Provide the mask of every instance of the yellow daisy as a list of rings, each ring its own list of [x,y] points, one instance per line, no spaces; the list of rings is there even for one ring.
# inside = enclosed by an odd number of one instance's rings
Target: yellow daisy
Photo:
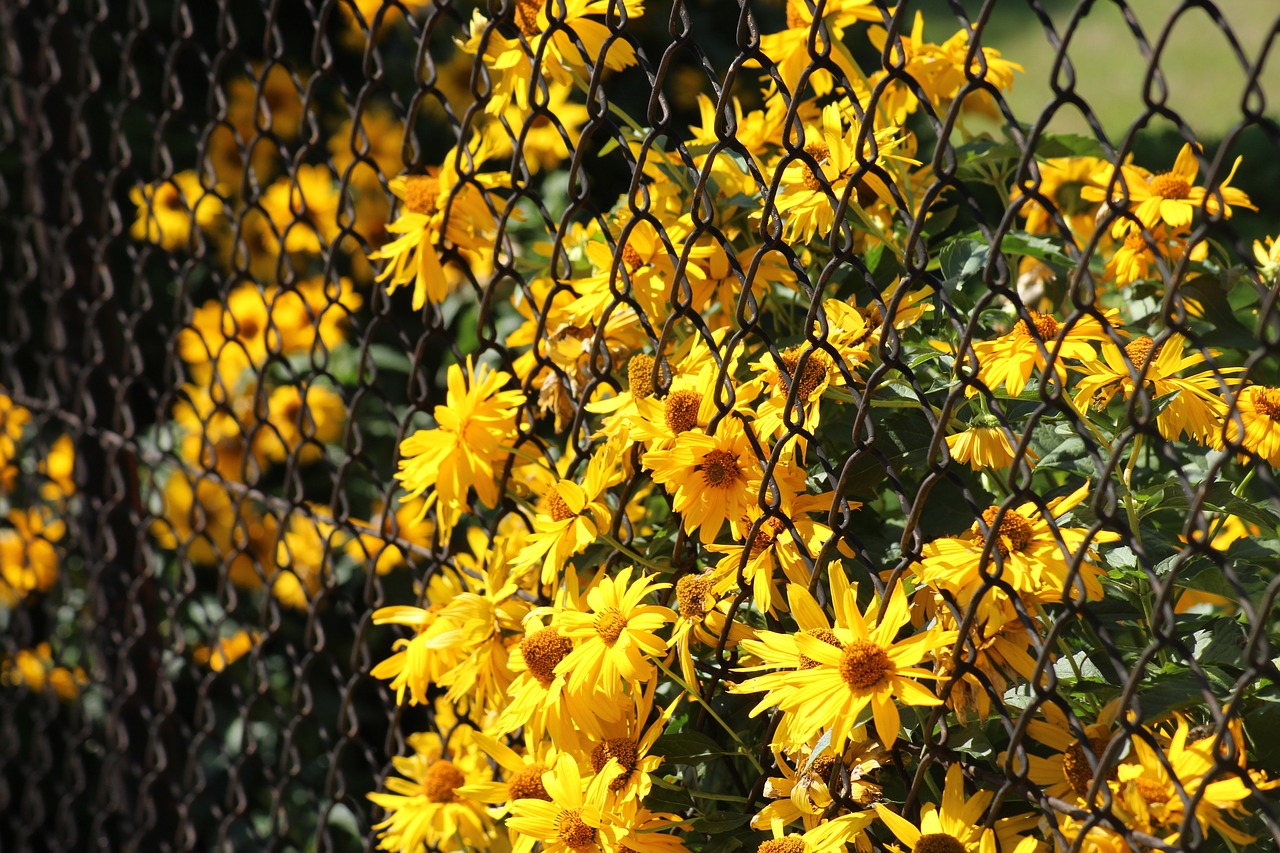
[[[894,587],[873,628],[869,627],[856,602],[856,590],[846,587],[839,606],[837,623],[832,629],[789,635],[761,631],[759,641],[744,641],[743,647],[764,661],[758,668],[788,667],[779,671],[751,678],[730,688],[735,692],[762,692],[766,693],[751,713],[752,717],[775,705],[783,712],[785,720],[778,732],[788,732],[802,744],[816,733],[830,730],[832,749],[843,750],[863,710],[870,706],[877,735],[887,749],[898,739],[901,718],[894,700],[913,706],[936,706],[942,702],[914,679],[936,679],[935,673],[914,667],[938,645],[954,642],[956,633],[930,628],[901,641],[893,639],[910,620],[905,593],[900,585]]]
[[[543,853],[614,853],[618,850],[623,831],[615,821],[608,802],[608,786],[615,773],[599,773],[587,779],[582,778],[577,763],[570,755],[561,753],[553,767],[543,774],[543,787],[550,799],[518,799],[509,804],[511,815],[507,820],[507,826],[521,835],[513,848],[513,853],[531,853],[535,843],[540,842]],[[609,765],[616,770],[616,760]]]
[[[1022,393],[1034,370],[1045,370],[1051,357],[1059,382],[1064,381],[1066,374],[1063,360],[1085,361],[1096,358],[1092,344],[1109,340],[1105,328],[1118,319],[1118,312],[1111,308],[1100,319],[1092,314],[1082,316],[1064,325],[1050,315],[1032,311],[1028,312],[1031,322],[1020,318],[1010,332],[994,340],[974,342],[972,346],[979,362],[978,380],[992,390],[1004,386],[1009,395],[1016,397]],[[979,392],[971,385],[965,390],[971,396]]]
[[[1226,407],[1221,432],[1215,435],[1219,447],[1241,448],[1254,454],[1274,467],[1280,467],[1280,388],[1257,385],[1251,385],[1239,390]]]
[[[889,830],[913,853],[994,853],[999,850],[1015,853],[1035,853],[1040,843],[1032,837],[1019,837],[1017,827],[1029,822],[1025,820],[997,821],[998,829],[982,828],[982,818],[994,796],[993,792],[979,792],[969,799],[964,796],[963,774],[959,763],[953,763],[948,769],[940,807],[932,803],[923,805],[919,824],[913,824],[879,802],[873,808]],[[1033,815],[1028,825],[1035,826]]]
[[[959,463],[968,464],[975,471],[985,468],[996,469],[1007,468],[1015,458],[1014,444],[1017,440],[998,418],[989,414],[981,414],[971,420],[966,430],[947,436],[946,443],[952,458]],[[1037,458],[1037,454],[1028,448],[1023,456],[1031,462]]]

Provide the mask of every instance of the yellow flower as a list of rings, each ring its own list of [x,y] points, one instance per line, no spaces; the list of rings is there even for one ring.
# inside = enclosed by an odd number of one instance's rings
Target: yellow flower
[[[278,253],[282,245],[284,251],[319,254],[330,246],[341,230],[338,215],[341,200],[336,183],[328,165],[299,165],[294,176],[283,176],[271,184],[261,198],[260,204],[270,219],[272,227],[269,237],[269,252]]]
[[[1243,158],[1237,157],[1228,176],[1209,193],[1205,188],[1193,185],[1198,173],[1197,147],[1187,142],[1179,152],[1172,170],[1154,176],[1129,164],[1108,168],[1096,180],[1097,186],[1081,188],[1081,198],[1096,203],[1106,200],[1110,189],[1112,204],[1130,208],[1133,216],[1149,231],[1162,223],[1173,229],[1184,229],[1190,226],[1195,212],[1202,209],[1211,215],[1232,216],[1232,205],[1257,210],[1243,191],[1229,185]],[[1116,219],[1112,229],[1113,237],[1120,238],[1132,227],[1132,219],[1121,217]]]
[[[419,853],[425,846],[446,851],[488,849],[494,835],[491,820],[481,803],[459,796],[459,788],[489,780],[492,775],[488,763],[466,737],[457,735],[451,737],[452,754],[446,758],[440,737],[434,733],[418,733],[406,739],[415,752],[411,755],[391,759],[399,776],[389,776],[385,782],[386,792],[371,793],[366,796],[387,813],[387,817],[372,828],[379,831],[379,849],[407,853]],[[469,729],[455,729],[464,734]]]
[[[513,853],[530,853],[535,842],[541,842],[542,853],[616,853],[623,831],[617,824],[608,800],[608,786],[614,773],[600,773],[583,780],[576,762],[570,755],[561,753],[553,767],[542,775],[543,788],[550,799],[530,798],[518,799],[509,804],[511,814],[506,824],[522,836],[513,847]],[[617,767],[617,761],[612,759],[612,767]]]
[[[229,636],[220,638],[213,646],[198,645],[194,649],[192,655],[193,662],[199,665],[206,665],[214,672],[221,672],[253,649],[261,639],[261,632],[241,629]]]
[[[609,441],[593,455],[588,465],[584,486],[566,478],[550,485],[542,496],[541,510],[535,518],[534,525],[513,565],[516,570],[541,564],[540,582],[545,585],[554,584],[570,557],[580,553],[596,540],[599,530],[607,527],[612,515],[603,497],[608,487],[620,481],[618,444]]]
[[[867,807],[881,798],[881,786],[867,777],[886,763],[887,753],[874,739],[855,740],[843,753],[836,753],[826,747],[816,748],[821,736],[814,736],[810,742],[794,753],[794,768],[785,751],[774,746],[772,750],[775,762],[782,775],[768,778],[762,795],[773,800],[752,818],[751,827],[766,831],[777,821],[786,826],[801,820],[806,830],[819,826],[822,813],[834,802],[829,784],[835,772],[838,784],[847,775],[848,787],[838,791],[854,802]]]
[[[864,830],[875,820],[869,810],[842,815],[822,822],[800,834],[785,834],[785,829],[775,821],[772,825],[773,838],[760,843],[755,853],[837,853],[845,853],[848,843],[854,843],[857,849],[869,849],[868,839],[863,836]]]
[[[846,194],[850,192],[849,206],[870,207],[878,198],[893,204],[888,187],[877,172],[884,173],[885,160],[890,158],[914,165],[916,161],[889,153],[901,144],[898,127],[891,127],[876,131],[871,139],[859,146],[860,131],[856,121],[847,126],[838,105],[832,104],[824,107],[821,126],[805,127],[805,158],[790,159],[784,170],[777,202],[777,212],[786,220],[786,237],[794,243],[805,244],[829,235],[835,224],[835,209]],[[850,188],[854,175],[859,173],[858,185]]]
[[[1102,321],[1092,315],[1084,315],[1064,325],[1048,314],[1029,311],[1031,324],[1020,318],[1011,331],[995,340],[974,342],[972,346],[979,362],[978,380],[994,391],[1003,385],[1011,396],[1019,396],[1027,384],[1034,369],[1045,370],[1051,357],[1059,382],[1066,380],[1063,360],[1087,361],[1096,357],[1092,342],[1109,340],[1105,330],[1118,316],[1118,312],[1112,308],[1105,313]],[[965,390],[971,396],[979,392],[971,385]]]
[[[923,806],[917,826],[878,802],[874,807],[881,820],[907,848],[915,853],[995,853],[996,849],[1016,853],[1034,853],[1040,844],[1035,838],[1018,836],[1016,826],[1029,822],[1006,819],[997,822],[998,829],[982,828],[982,818],[994,796],[993,792],[983,791],[965,799],[962,770],[959,763],[952,763],[948,769],[941,807],[929,802]],[[1028,824],[1035,826],[1034,816]]]
[[[480,500],[492,508],[497,505],[499,496],[497,482],[500,465],[507,457],[516,437],[518,409],[525,404],[525,395],[520,390],[500,391],[511,378],[509,374],[473,364],[469,355],[465,370],[457,363],[450,365],[447,372],[448,395],[446,403],[435,407],[436,428],[418,431],[401,442],[399,470],[396,475],[411,499],[428,493],[420,517],[434,507],[442,538],[446,539],[466,509],[468,491],[474,487]]]
[[[576,641],[574,650],[556,666],[555,673],[566,677],[568,690],[590,702],[594,693],[602,695],[610,707],[617,705],[624,695],[620,681],[634,687],[653,678],[655,667],[650,658],[665,656],[668,643],[655,633],[677,617],[675,612],[664,606],[641,604],[650,594],[670,587],[669,583],[656,583],[648,576],[637,576],[632,583],[633,567],[627,567],[612,577],[605,576],[587,592],[586,602],[591,612],[565,611],[559,614],[558,624],[563,635]]]
[[[1146,394],[1150,400],[1176,393],[1157,415],[1157,425],[1163,437],[1174,442],[1185,434],[1201,444],[1210,444],[1215,438],[1220,420],[1228,408],[1221,395],[1223,388],[1230,388],[1240,382],[1235,377],[1243,368],[1222,367],[1206,370],[1186,378],[1180,378],[1178,374],[1205,361],[1206,353],[1198,350],[1185,354],[1186,338],[1174,334],[1157,347],[1152,338],[1144,336],[1135,339],[1126,346],[1123,353],[1110,341],[1102,345],[1103,360],[1091,359],[1079,368],[1085,375],[1076,383],[1075,406],[1083,412],[1090,405],[1097,409],[1104,410],[1118,391],[1126,401],[1136,392],[1135,376],[1141,376]]]
[[[955,642],[956,632],[931,628],[898,642],[894,639],[910,618],[903,587],[896,584],[872,628],[857,605],[855,589],[834,583],[842,571],[833,563],[833,597],[837,604],[837,623],[827,629],[825,616],[803,589],[793,587],[792,604],[803,632],[794,635],[760,631],[759,640],[742,642],[743,648],[761,659],[763,665],[747,669],[786,667],[780,671],[754,677],[731,687],[733,692],[762,692],[766,693],[751,713],[752,717],[775,705],[785,714],[774,741],[784,746],[805,744],[815,733],[831,731],[831,747],[842,752],[862,711],[870,706],[878,739],[888,749],[898,738],[901,719],[894,699],[911,706],[936,706],[942,702],[914,679],[936,679],[936,674],[915,667],[935,646]]]
[[[1133,761],[1119,766],[1117,792],[1130,820],[1129,825],[1155,835],[1169,830],[1166,840],[1173,844],[1179,843],[1186,807],[1184,796],[1194,804],[1194,816],[1202,828],[1213,828],[1235,844],[1251,844],[1255,839],[1228,822],[1228,816],[1247,814],[1243,804],[1253,793],[1252,788],[1267,790],[1280,786],[1280,780],[1270,781],[1259,771],[1239,771],[1250,777],[1251,785],[1237,774],[1221,772],[1219,758],[1213,750],[1213,736],[1191,743],[1186,719],[1180,718],[1174,735],[1162,758],[1145,737],[1134,737],[1131,743],[1134,750]]]
[[[66,523],[45,507],[11,508],[4,519],[9,526],[0,528],[0,607],[13,607],[31,594],[49,590],[58,579],[60,560],[56,545],[66,533]]]
[[[331,575],[330,563],[334,554],[339,553],[346,543],[346,533],[304,511],[291,514],[277,542],[275,564],[281,570],[271,578],[271,591],[274,597],[287,607],[305,611],[317,602]]]
[[[800,76],[816,59],[809,49],[810,38],[814,38],[814,50],[819,57],[830,51],[830,46],[824,44],[824,33],[829,33],[833,42],[841,41],[846,27],[858,21],[883,21],[885,13],[869,0],[834,0],[823,5],[821,29],[814,27],[814,16],[809,3],[804,0],[786,0],[786,28],[779,32],[760,35],[760,51],[773,62],[790,98],[800,94]],[[834,81],[829,71],[821,67],[806,80],[815,95],[822,97],[831,91]],[[837,55],[837,51],[831,51],[833,58]]]
[[[643,800],[653,787],[649,774],[657,770],[663,760],[662,756],[650,754],[650,750],[667,725],[681,700],[679,695],[646,726],[651,714],[657,681],[648,682],[644,690],[635,693],[635,703],[620,720],[603,722],[601,736],[584,745],[593,773],[603,773],[611,758],[619,768],[607,787],[616,801]]]
[[[38,470],[45,480],[40,489],[41,497],[48,502],[55,503],[67,500],[76,493],[74,474],[76,455],[75,445],[70,436],[62,435],[53,444],[44,458],[39,461]],[[0,466],[3,466],[4,452],[0,448]],[[6,440],[0,434],[0,446]]]
[[[1056,157],[1035,161],[1039,176],[1038,182],[1027,179],[1024,185],[1012,187],[1010,204],[1022,201],[1018,214],[1026,218],[1025,230],[1034,234],[1061,234],[1061,230],[1055,221],[1055,216],[1060,217],[1069,229],[1066,236],[1079,245],[1093,233],[1099,202],[1084,200],[1080,191],[1087,186],[1095,186],[1096,175],[1107,166],[1106,162],[1094,157]]]
[[[1274,284],[1280,276],[1280,237],[1273,237],[1267,236],[1265,240],[1265,247],[1262,241],[1255,241],[1253,245],[1254,256],[1259,266],[1259,275],[1263,281],[1269,284]]]
[[[193,228],[211,232],[221,223],[224,213],[224,206],[217,187],[206,188],[196,172],[189,170],[176,174],[171,178],[130,190],[130,199],[137,208],[136,217],[130,232],[134,239],[157,244],[170,252],[192,246]]]
[[[32,692],[39,693],[49,689],[61,700],[70,701],[77,698],[81,688],[88,683],[87,673],[80,667],[69,668],[55,665],[49,642],[42,642],[32,649],[21,649],[0,659],[0,685],[24,686]]]
[[[1053,750],[1055,754],[1047,758],[1027,753],[1027,777],[1049,796],[1084,806],[1091,787],[1095,784],[1096,771],[1102,768],[1099,763],[1113,738],[1117,714],[1121,709],[1121,702],[1117,699],[1109,702],[1100,710],[1093,724],[1078,726],[1087,740],[1081,741],[1064,711],[1052,702],[1046,702],[1039,706],[1045,720],[1031,719],[1026,730],[1030,737]],[[1116,780],[1115,759],[1106,768],[1099,790],[1106,788],[1106,780]],[[1114,754],[1118,757],[1124,755],[1128,750],[1122,748]],[[1101,802],[1102,797],[1095,794],[1095,802]],[[1001,755],[1001,762],[1006,761],[1006,755]]]
[[[470,170],[478,168],[492,152],[492,148],[482,146],[473,151],[455,148],[446,153],[442,166],[429,168],[426,174],[401,176],[391,181],[390,190],[403,202],[400,216],[386,227],[388,232],[401,235],[370,255],[368,259],[391,261],[377,277],[392,292],[411,281],[414,286],[412,306],[417,311],[429,301],[434,304],[442,302],[449,293],[449,280],[440,253],[452,248],[462,260],[481,267],[487,266],[492,259],[496,220],[487,200],[487,188],[504,184],[508,180],[503,173],[463,176],[458,169],[464,161]]]
[[[348,179],[362,190],[382,195],[381,181],[402,173],[405,169],[402,154],[405,130],[403,122],[386,107],[368,107],[359,114],[360,123],[358,130],[352,118],[345,119],[328,141],[331,161],[340,180]]]
[[[1233,449],[1240,448],[1254,454],[1274,467],[1280,467],[1280,388],[1257,385],[1250,385],[1239,390],[1226,406],[1221,432],[1215,435],[1218,447],[1227,446]]]
[[[1086,483],[1071,494],[1049,501],[1044,515],[1036,502],[1028,502],[1002,511],[994,505],[983,512],[982,523],[959,537],[943,537],[927,544],[922,552],[924,558],[915,571],[922,581],[950,591],[964,607],[990,582],[985,577],[993,575],[1019,593],[1037,597],[1043,601],[1056,601],[1067,595],[1075,599],[1078,589],[1082,589],[1087,600],[1099,600],[1104,593],[1099,578],[1103,571],[1090,559],[1097,559],[1093,549],[1100,544],[1117,541],[1120,535],[1112,532],[1062,527],[1055,520],[1086,499],[1090,485]],[[996,539],[987,561],[981,559],[989,535]],[[1074,571],[1070,567],[1082,550],[1085,556]],[[995,567],[996,554],[1000,559],[1000,568]]]
[[[1015,457],[1014,444],[1016,439],[997,417],[987,414],[976,416],[966,430],[947,436],[946,443],[952,458],[959,463],[968,464],[975,471],[985,468],[998,469],[1008,468]],[[1028,448],[1023,455],[1027,460],[1036,460],[1037,454]]]
[[[310,384],[303,388],[292,385],[281,386],[273,391],[268,401],[267,421],[255,432],[254,452],[261,457],[281,464],[292,456],[297,464],[307,464],[320,460],[324,451],[322,445],[334,443],[342,436],[347,414],[346,405],[341,397],[325,386],[318,384]]]
[[[643,465],[652,471],[653,481],[664,485],[669,493],[674,493],[674,510],[683,516],[683,528],[688,534],[698,529],[700,540],[705,544],[713,543],[727,519],[735,536],[742,536],[741,519],[747,516],[747,507],[754,501],[761,479],[759,459],[739,420],[730,416],[720,422],[713,436],[691,430],[679,433],[671,450],[652,450],[643,455]]]

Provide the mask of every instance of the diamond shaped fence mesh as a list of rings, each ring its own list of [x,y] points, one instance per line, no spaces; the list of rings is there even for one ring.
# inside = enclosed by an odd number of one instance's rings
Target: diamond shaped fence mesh
[[[1278,849],[1280,681],[1280,316],[1279,13],[1255,2],[721,0],[262,0],[220,4],[182,0],[14,0],[0,10],[0,850],[486,850],[998,853]]]

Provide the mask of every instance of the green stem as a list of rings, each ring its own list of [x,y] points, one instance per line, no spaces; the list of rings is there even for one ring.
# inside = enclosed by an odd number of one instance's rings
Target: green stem
[[[604,531],[600,531],[597,536],[619,552],[636,562],[654,571],[661,573],[670,573],[670,567],[657,564],[640,554],[634,551]]]

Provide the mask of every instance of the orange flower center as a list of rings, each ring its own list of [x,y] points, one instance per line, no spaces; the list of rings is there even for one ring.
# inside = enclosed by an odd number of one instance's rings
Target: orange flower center
[[[617,608],[610,607],[599,614],[594,621],[594,628],[598,635],[603,639],[605,643],[611,646],[619,639],[627,624],[627,620]]]
[[[1280,423],[1280,388],[1263,387],[1254,387],[1251,399],[1255,411],[1267,417],[1274,422]]]
[[[454,801],[454,790],[465,783],[465,776],[454,764],[446,760],[438,760],[428,767],[421,781],[423,792],[429,801],[435,803],[445,803]]]
[[[811,351],[806,359],[803,371],[799,373],[799,364],[803,350],[800,346],[783,351],[780,355],[780,360],[785,368],[790,381],[799,383],[798,399],[803,402],[808,400],[810,395],[816,390],[827,376],[830,359],[827,354],[819,351]],[[781,391],[786,388],[785,380],[780,370],[775,375],[775,382]]]
[[[581,809],[568,809],[560,812],[555,821],[555,826],[558,837],[571,849],[578,850],[594,844],[597,836],[596,830],[581,819]]]
[[[544,507],[554,522],[573,519],[576,515],[568,505],[557,488],[553,487],[544,494]]]
[[[517,0],[514,15],[516,24],[527,38],[532,38],[538,35],[542,29],[538,21],[538,16],[545,8],[545,0]]]
[[[186,205],[179,189],[171,183],[165,183],[156,188],[153,197],[158,207],[175,212],[186,212]]]
[[[1007,510],[1000,519],[998,527],[998,547],[1002,556],[1008,556],[1010,550],[1020,553],[1024,552],[1034,538],[1034,530],[1030,521],[1016,510]],[[998,507],[992,506],[983,512],[983,521],[988,529],[995,527],[995,520],[998,513]],[[980,535],[979,527],[975,524],[973,532]],[[1003,542],[1008,539],[1008,548]]]
[[[823,141],[807,145],[804,150],[809,155],[821,166],[830,156],[830,149]],[[824,188],[825,181],[817,175],[810,166],[806,164],[803,169],[803,181],[806,187],[816,192]]]
[[[652,374],[654,362],[654,357],[644,354],[637,354],[631,358],[628,364],[628,385],[634,399],[644,399],[650,397],[653,393]]]
[[[540,765],[529,765],[518,770],[507,780],[508,800],[527,799],[537,799],[550,802],[552,799],[545,789],[542,776],[546,769]]]
[[[808,629],[804,633],[838,649],[844,649],[843,645],[835,633],[828,629]],[[800,670],[807,670],[812,669],[818,666],[818,662],[813,660],[802,654],[799,657]]]
[[[610,783],[610,789],[616,792],[623,789],[635,768],[638,760],[637,745],[634,741],[627,738],[610,738],[596,745],[591,754],[590,761],[594,773],[600,773],[611,758],[616,759],[624,771]]]
[[[870,640],[857,639],[845,647],[839,667],[841,675],[850,686],[856,689],[870,688],[881,682],[884,677],[893,667],[885,649]]]
[[[1163,345],[1155,348],[1153,338],[1142,336],[1129,343],[1125,348],[1126,355],[1136,370],[1140,370],[1147,364],[1150,359],[1158,356]]]
[[[742,470],[738,463],[737,456],[729,451],[717,449],[710,451],[703,457],[701,463],[694,468],[701,471],[706,485],[713,488],[727,489],[739,481],[745,480]]]
[[[687,575],[679,580],[676,585],[676,593],[679,611],[681,616],[690,620],[700,620],[705,614],[704,600],[710,589],[711,585],[710,579],[703,575]]]
[[[437,213],[440,190],[438,180],[428,176],[411,176],[406,179],[404,198],[405,206],[412,212],[429,216]]]
[[[554,679],[554,668],[572,651],[572,644],[569,639],[561,636],[555,627],[547,627],[527,636],[520,643],[521,654],[529,671],[544,687],[550,685]]]
[[[1149,183],[1148,189],[1152,195],[1167,199],[1181,200],[1189,198],[1191,186],[1185,177],[1171,172],[1166,172],[1153,177]]]
[[[965,853],[966,848],[963,843],[953,836],[945,833],[922,834],[912,849],[912,853]]]
[[[639,253],[629,242],[624,246],[621,257],[629,272],[633,271],[646,264]]]
[[[814,761],[809,771],[811,775],[820,780],[825,781],[829,778],[832,767],[835,765],[835,758],[830,755],[823,755]]]
[[[1077,741],[1064,753],[1062,759],[1064,775],[1074,791],[1081,797],[1086,795],[1093,780],[1094,774],[1084,750],[1084,745]],[[1089,738],[1089,748],[1095,760],[1103,754],[1107,745],[1107,740],[1099,737]]]
[[[702,400],[702,393],[687,390],[674,392],[668,396],[664,403],[664,415],[667,426],[677,435],[692,429],[698,425],[698,413]]]
[[[808,849],[805,841],[800,836],[789,836],[781,839],[772,839],[761,843],[757,849],[757,853],[807,853]]]
[[[1050,342],[1056,339],[1061,326],[1052,316],[1033,311],[1029,312],[1039,338],[1045,342]],[[1025,320],[1019,320],[1013,330],[1013,334],[1020,337],[1030,337],[1030,331]]]

